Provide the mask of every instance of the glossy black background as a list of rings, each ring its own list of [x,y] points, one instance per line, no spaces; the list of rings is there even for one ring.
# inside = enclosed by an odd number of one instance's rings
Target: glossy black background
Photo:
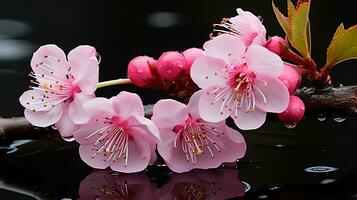
[[[212,23],[219,22],[221,18],[235,15],[235,8],[240,7],[262,17],[269,35],[283,34],[272,12],[270,0],[175,0],[147,1],[143,0],[119,1],[111,1],[29,0],[2,0],[0,8],[0,117],[22,116],[23,109],[18,102],[18,98],[28,86],[29,64],[32,52],[42,45],[52,43],[56,44],[67,52],[79,45],[86,44],[94,46],[101,55],[100,81],[108,80],[126,76],[126,64],[134,57],[140,55],[149,55],[157,58],[163,51],[172,50],[182,51],[191,47],[200,47],[208,39]],[[357,195],[353,196],[357,191],[354,181],[357,173],[356,150],[356,119],[348,119],[342,123],[335,123],[331,118],[322,123],[312,117],[308,117],[296,128],[290,131],[278,122],[269,122],[257,131],[245,133],[248,145],[248,153],[239,165],[240,178],[252,184],[252,190],[247,193],[246,199],[254,199],[267,193],[270,198],[289,199],[355,199]],[[63,145],[58,147],[64,149],[71,158],[64,158],[60,152],[51,157],[45,153],[38,158],[34,155],[18,162],[11,162],[10,167],[4,167],[8,176],[15,172],[7,169],[18,166],[21,176],[13,179],[31,183],[39,173],[46,184],[47,179],[57,180],[59,184],[44,190],[50,190],[57,186],[57,193],[75,198],[79,180],[84,178],[88,169],[80,161],[76,153],[76,146]],[[335,29],[342,22],[348,27],[357,23],[355,2],[351,0],[327,1],[313,0],[311,10],[313,57],[321,66],[324,62],[326,49]],[[348,61],[337,66],[333,71],[334,84],[357,84],[355,65],[357,61]],[[137,92],[142,96],[145,103],[154,103],[162,94],[158,92],[137,90],[137,88],[124,86],[101,89],[96,95],[109,97],[116,94],[122,89]],[[168,27],[156,27],[151,20],[158,12],[168,12],[174,16],[173,25]],[[326,165],[340,168],[337,172],[326,175],[304,173],[303,168],[317,165]],[[286,0],[277,0],[276,4],[281,10],[285,10]],[[325,185],[319,183],[325,179],[336,179],[333,183]],[[35,186],[44,183],[38,180],[33,182]],[[270,190],[277,185],[279,190]],[[73,181],[66,185],[66,179]],[[48,164],[52,169],[43,167]],[[278,148],[276,144],[285,144]]]

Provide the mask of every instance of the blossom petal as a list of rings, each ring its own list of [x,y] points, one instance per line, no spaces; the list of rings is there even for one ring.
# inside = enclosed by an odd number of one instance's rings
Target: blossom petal
[[[202,90],[195,92],[190,98],[189,103],[187,105],[190,115],[191,116],[193,120],[199,119],[200,118],[199,114],[199,110],[198,108],[199,102],[202,92]]]
[[[107,129],[110,125],[106,124],[105,124],[101,121],[96,121],[95,119],[90,121],[89,120],[88,124],[79,126],[80,128],[73,133],[73,135],[76,141],[81,144],[94,144]],[[104,116],[98,116],[98,118],[106,117]]]
[[[161,140],[160,139],[159,131],[154,123],[150,120],[144,117],[140,116],[135,116],[135,115],[128,118],[128,132],[132,133],[131,136],[138,140],[142,140],[148,142],[157,143]]]
[[[222,59],[213,58],[213,57],[204,56],[199,58],[193,63],[193,64],[190,71],[190,75],[192,79],[199,87],[204,89],[213,85],[219,84],[227,80],[225,80],[225,79],[227,75],[226,69],[226,65]]]
[[[179,125],[184,124],[188,117],[188,111],[187,106],[179,102],[169,99],[164,99],[159,101],[154,105],[153,110],[153,115],[151,119],[156,125],[159,129],[171,129],[171,130],[177,125]]]
[[[260,127],[264,124],[266,117],[266,112],[259,109],[260,108],[256,108],[252,111],[248,112],[247,113],[245,108],[242,108],[237,110],[237,117],[236,117],[232,115],[232,117],[237,127],[243,130],[249,130],[256,129]]]
[[[238,32],[242,33],[238,37],[242,38],[246,43],[248,45],[254,44],[259,45],[264,45],[265,41],[266,34],[266,30],[264,26],[260,20],[255,15],[248,11],[244,11],[238,7],[237,11],[238,15],[234,17],[229,20],[233,25],[234,23],[234,27]]]
[[[96,154],[96,152],[93,148],[93,145],[91,144],[81,144],[79,148],[79,153],[82,160],[88,165],[94,168],[99,169],[103,169],[107,168],[110,164],[110,162],[106,161],[107,158],[102,153]]]
[[[245,155],[247,146],[245,141],[243,137],[239,132],[235,130],[230,128],[227,126],[225,130],[225,136],[220,138],[223,143],[224,147],[228,150],[222,154],[222,162],[234,162],[241,158]]]
[[[63,113],[63,105],[61,104],[57,104],[57,105],[53,107],[48,111],[38,111],[34,112],[31,110],[25,109],[24,114],[26,118],[29,122],[35,126],[42,127],[47,127],[54,124],[55,123],[62,117]]]
[[[254,92],[253,96],[254,95],[256,102],[256,106],[260,109],[266,112],[280,113],[287,109],[289,102],[290,95],[288,90],[284,83],[277,78],[269,76],[270,75],[261,74],[257,74],[256,80],[254,83],[255,86],[253,90]],[[264,94],[265,100],[263,97]]]
[[[41,91],[37,90],[27,90],[29,91],[25,91],[20,97],[19,100],[22,106],[30,110],[36,110],[47,111],[53,108],[50,105],[49,106],[45,107],[44,106],[48,100],[44,101],[41,100],[45,99],[44,97],[45,93]]]
[[[36,52],[34,52],[31,62],[31,66],[32,70],[36,73],[43,74],[48,74],[48,71],[45,70],[39,66],[39,64],[45,61],[50,63],[47,64],[53,65],[57,65],[52,67],[54,67],[59,66],[61,67],[55,69],[57,70],[67,70],[68,64],[67,62],[65,53],[58,46],[51,44],[48,45],[45,45],[40,47]],[[62,67],[64,69],[58,69]],[[60,62],[57,61],[59,60]]]
[[[89,46],[85,45],[81,45],[71,51],[68,55],[68,61],[71,67],[72,74],[75,78],[74,84],[78,85],[83,93],[90,95],[95,91],[98,83],[99,77],[99,65],[98,61],[96,57],[96,51],[94,47]]]
[[[185,154],[182,150],[182,149],[178,147],[176,148],[171,147],[169,150],[172,150],[171,155],[171,159],[169,160],[165,160],[166,163],[169,168],[173,171],[177,173],[181,173],[186,172],[191,170],[196,167],[195,166],[195,165],[191,163],[193,162],[187,161]],[[182,141],[178,140],[179,144]]]
[[[57,128],[59,132],[62,137],[71,137],[74,133],[79,127],[78,125],[74,124],[69,115],[69,114],[68,110],[65,110],[63,114],[63,115],[60,120],[59,120],[55,123],[55,127]]]
[[[122,158],[113,163],[110,164],[111,169],[117,171],[125,173],[131,173],[138,172],[143,170],[148,166],[150,159],[148,159],[142,155],[142,151],[149,152],[150,152],[150,148],[148,149],[144,149],[142,148],[147,148],[147,146],[138,146],[138,144],[133,140],[129,140],[128,145],[128,162],[126,166],[125,163],[125,159]]]
[[[133,115],[144,116],[144,107],[142,102],[140,98],[137,94],[123,91],[116,96],[111,98],[113,106],[115,113],[119,116],[124,120],[128,118],[129,116]]]
[[[282,59],[277,55],[271,52],[265,48],[260,46],[255,45],[251,45],[247,50],[246,56],[246,60],[248,68],[251,71],[257,72],[258,74],[261,73],[275,77],[278,77],[283,71],[284,66],[283,63]]]
[[[229,106],[226,107],[224,104],[225,102],[220,99],[216,102],[216,97],[217,95],[213,91],[217,89],[214,87],[213,87],[203,90],[201,96],[199,100],[199,114],[203,120],[210,122],[219,122],[224,120],[230,115],[232,111],[229,110]]]
[[[225,63],[231,65],[237,64],[241,64],[246,48],[245,44],[238,37],[227,34],[222,34],[215,37],[213,39],[206,42],[203,47],[205,50],[205,54],[206,56],[218,58],[224,60]]]
[[[83,108],[83,104],[87,101],[93,98],[91,97],[93,96],[86,95],[82,93],[77,93],[74,95],[74,99],[69,105],[68,115],[75,124],[83,124],[88,122],[89,121],[89,117],[88,116]]]
[[[113,102],[109,99],[101,97],[99,97],[86,101],[83,105],[83,110],[85,111],[84,115],[85,113],[90,119],[95,118],[99,119],[100,118],[104,118],[100,116],[103,116],[111,118],[114,114],[114,111],[112,103]]]
[[[174,141],[177,135],[178,134],[171,130],[160,130],[160,132],[161,142],[157,144],[157,149],[162,158],[166,161],[171,162],[172,157],[172,153],[174,146]]]

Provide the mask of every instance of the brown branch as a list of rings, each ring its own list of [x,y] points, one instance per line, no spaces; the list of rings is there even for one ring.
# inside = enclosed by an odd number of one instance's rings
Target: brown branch
[[[331,87],[323,89],[307,88],[303,88],[299,89],[296,95],[300,97],[304,102],[306,107],[307,114],[322,114],[342,117],[343,116],[357,116],[357,85],[349,86]],[[31,138],[38,137],[50,139],[58,139],[59,135],[53,132],[57,132],[49,128],[40,128],[32,126],[24,117],[17,117],[13,118],[0,118],[0,139],[13,139],[30,137]],[[152,114],[152,105],[147,105],[145,108],[145,115],[149,118]]]
[[[352,116],[357,117],[357,85],[353,85],[355,86],[350,86],[330,87],[322,89],[306,88],[306,87],[299,89],[296,95],[300,97],[304,101],[306,108],[307,113],[319,114],[321,113],[329,115],[346,116]]]

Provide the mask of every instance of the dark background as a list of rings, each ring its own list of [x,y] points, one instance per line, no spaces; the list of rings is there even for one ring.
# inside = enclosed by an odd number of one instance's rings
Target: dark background
[[[234,16],[236,7],[240,7],[262,17],[269,36],[283,34],[273,14],[270,0],[163,0],[159,1],[137,0],[126,1],[114,0],[97,1],[2,0],[0,7],[0,117],[23,116],[23,110],[18,101],[18,97],[27,89],[31,55],[40,45],[56,44],[67,53],[78,45],[85,44],[94,46],[101,55],[100,74],[100,81],[126,77],[126,64],[134,57],[140,55],[148,55],[158,58],[162,52],[170,50],[182,51],[191,47],[200,47],[208,38],[213,23],[219,22],[221,18]],[[349,118],[341,123],[336,123],[331,117],[322,122],[318,121],[315,116],[307,116],[295,129],[288,130],[279,121],[268,121],[260,130],[242,133],[247,140],[248,150],[246,157],[238,164],[240,179],[250,184],[252,189],[246,194],[246,199],[268,198],[277,199],[357,199],[357,187],[355,181],[357,177],[357,153],[356,119]],[[79,184],[91,170],[80,161],[76,152],[78,147],[61,144],[54,144],[43,141],[32,141],[24,145],[18,145],[19,151],[15,155],[7,152],[6,161],[0,161],[0,182],[4,180],[31,187],[33,191],[46,194],[58,199],[65,197],[77,198]],[[312,31],[313,57],[320,66],[324,64],[326,50],[335,30],[342,21],[348,27],[357,23],[355,1],[351,0],[327,1],[313,0],[310,15]],[[340,64],[332,71],[334,85],[342,84],[347,85],[357,84],[356,73],[356,61],[349,61]],[[145,103],[154,103],[163,95],[159,92],[149,90],[143,91],[131,86],[117,86],[98,90],[96,95],[108,97],[116,95],[121,89],[139,93]],[[334,167],[339,170],[329,173],[306,173],[304,169],[319,165]],[[162,185],[167,181],[154,171],[149,175],[157,178],[158,185]],[[285,13],[286,7],[286,0],[275,0],[276,5]],[[4,191],[0,190],[0,198],[17,199]]]

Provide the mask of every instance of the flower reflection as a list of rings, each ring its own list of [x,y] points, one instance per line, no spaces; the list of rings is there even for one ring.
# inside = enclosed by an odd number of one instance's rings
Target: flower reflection
[[[179,174],[174,174],[169,182],[165,184],[162,188],[158,189],[157,195],[160,200],[172,199],[179,200],[189,199],[200,200],[207,199],[211,200],[216,199],[218,200],[231,198],[233,197],[244,196],[244,186],[239,179],[238,172],[236,169],[224,169],[219,170],[215,169],[216,170],[200,170],[192,171],[187,173]]]
[[[79,194],[81,200],[113,200],[130,199],[137,200],[144,199],[151,200],[157,199],[155,193],[156,188],[154,184],[149,181],[148,177],[141,173],[133,174],[123,174],[119,173],[115,175],[111,174],[108,170],[96,170],[89,175],[80,183]]]
[[[115,175],[108,170],[95,170],[80,183],[79,192],[80,200],[138,200],[142,199],[149,200],[188,200],[220,200],[243,196],[245,195],[244,184],[240,181],[237,169],[215,169],[211,170],[194,170],[186,173],[178,174],[173,174],[168,182],[164,184],[161,188],[157,188],[155,183],[149,181],[149,178],[144,173],[126,174],[115,172]],[[154,180],[163,181],[158,179],[162,178],[161,176],[155,177],[157,174],[151,172],[150,177]]]

